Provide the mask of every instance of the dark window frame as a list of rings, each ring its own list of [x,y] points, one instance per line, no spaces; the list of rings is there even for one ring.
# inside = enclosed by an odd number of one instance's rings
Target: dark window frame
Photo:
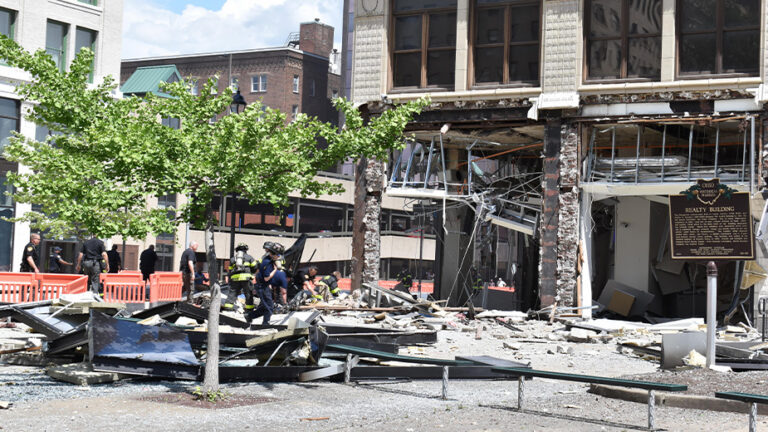
[[[622,5],[621,18],[621,32],[619,36],[598,36],[594,37],[590,36],[593,0],[586,0],[584,4],[584,48],[583,52],[584,62],[584,69],[583,74],[585,83],[635,82],[647,82],[660,81],[661,77],[662,54],[663,44],[663,22],[658,33],[636,34],[632,36],[629,32],[630,23],[629,20],[629,0],[620,0]],[[661,42],[659,46],[659,59],[660,65],[659,76],[653,77],[628,77],[629,43],[630,39],[639,39],[652,38],[657,36]],[[620,69],[618,78],[590,78],[590,44],[594,41],[610,41],[613,40],[621,40],[622,57]]]
[[[428,85],[427,78],[427,71],[428,55],[430,51],[454,51],[454,57],[456,50],[456,43],[452,46],[429,48],[429,14],[454,13],[458,20],[458,5],[450,7],[421,9],[402,12],[396,12],[394,6],[394,1],[393,5],[390,9],[390,25],[388,33],[389,39],[389,89],[396,91],[447,91],[455,89],[455,82],[448,85]],[[407,17],[410,16],[421,16],[421,43],[419,49],[396,50],[395,45],[395,27],[396,19],[400,17]],[[417,86],[395,86],[394,82],[395,72],[394,67],[396,54],[420,53],[420,84]],[[454,72],[456,65],[454,61]],[[459,36],[457,33],[457,40]]]
[[[761,26],[760,22],[754,26],[746,26],[725,28],[725,0],[717,0],[716,25],[714,30],[692,31],[683,32],[682,27],[682,0],[675,0],[675,70],[677,79],[692,79],[718,77],[718,78],[739,77],[760,77],[760,51],[756,54],[757,62],[755,69],[752,71],[734,72],[723,72],[723,36],[725,32],[740,31],[757,31],[760,38],[761,36]],[[681,71],[681,36],[686,35],[703,35],[706,34],[715,34],[716,45],[715,46],[715,71],[711,73],[685,72]],[[763,3],[761,0],[760,5],[760,12],[763,13]]]
[[[536,87],[541,85],[542,66],[542,57],[541,53],[543,29],[543,0],[521,0],[505,2],[492,3],[480,5],[477,0],[472,0],[471,4],[470,25],[470,36],[468,53],[469,59],[468,77],[472,88],[525,87]],[[535,81],[517,80],[510,80],[509,73],[509,54],[511,46],[533,46],[537,46],[539,59],[538,76]],[[534,42],[514,42],[510,41],[511,14],[513,9],[538,5],[539,25],[538,39]],[[504,57],[502,67],[502,82],[477,82],[475,74],[475,49],[480,48],[504,47]],[[477,35],[478,27],[477,20],[479,11],[483,9],[496,9],[504,7],[504,34],[502,43],[486,44],[479,45]]]

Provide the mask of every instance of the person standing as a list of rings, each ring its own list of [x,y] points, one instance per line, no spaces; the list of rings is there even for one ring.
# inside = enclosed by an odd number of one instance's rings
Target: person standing
[[[267,253],[258,267],[256,292],[260,300],[258,307],[252,313],[247,316],[247,323],[258,317],[263,316],[263,324],[268,325],[274,309],[274,303],[272,295],[272,287],[275,286],[279,287],[283,290],[287,289],[287,280],[284,272],[278,269],[277,263],[281,254],[284,252],[283,246],[278,243],[269,242],[265,242],[264,247]]]
[[[146,281],[149,279],[149,275],[153,274],[155,271],[155,265],[158,259],[158,255],[155,251],[155,245],[151,245],[141,253],[140,258],[140,271],[142,272],[143,280]]]
[[[34,233],[30,235],[30,241],[24,248],[21,265],[20,266],[20,272],[29,272],[40,273],[40,260],[38,248],[41,238],[39,234]]]
[[[63,265],[71,266],[74,263],[66,262],[61,256],[62,247],[56,246],[52,248],[52,253],[50,254],[48,270],[49,273],[63,273],[62,268]]]
[[[182,254],[180,262],[180,270],[182,273],[183,279],[182,296],[186,291],[187,297],[187,301],[191,303],[192,297],[192,285],[195,271],[196,257],[196,251],[199,245],[196,241],[192,241],[187,249]]]
[[[122,266],[120,254],[117,252],[118,247],[117,245],[113,245],[110,251],[107,252],[108,259],[109,265],[109,273],[117,273],[124,268]]]
[[[248,245],[244,243],[239,243],[235,249],[235,254],[230,260],[229,274],[230,286],[229,293],[223,307],[226,310],[233,310],[238,297],[241,292],[245,295],[246,302],[245,307],[245,314],[246,318],[254,309],[252,282],[253,276],[256,271],[256,261],[251,255],[247,254],[248,249]]]
[[[89,279],[89,286],[92,292],[98,294],[100,285],[99,276],[102,270],[102,262],[106,263],[104,271],[109,272],[109,263],[105,245],[101,240],[93,236],[84,243],[78,256],[75,272],[79,273],[82,265],[83,272]]]

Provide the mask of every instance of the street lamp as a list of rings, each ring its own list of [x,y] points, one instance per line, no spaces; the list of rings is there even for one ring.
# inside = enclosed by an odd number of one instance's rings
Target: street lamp
[[[231,206],[231,218],[230,241],[230,255],[234,254],[235,242],[236,209],[236,195],[232,193]],[[238,88],[232,98],[232,101],[230,105],[230,113],[240,114],[240,106],[244,110],[247,104],[240,92],[239,88]]]

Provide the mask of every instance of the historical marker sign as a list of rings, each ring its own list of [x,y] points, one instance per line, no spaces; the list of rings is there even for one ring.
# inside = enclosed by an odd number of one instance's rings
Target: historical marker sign
[[[705,180],[699,179],[695,185],[677,195],[670,195],[670,227],[672,252],[671,257],[675,259],[697,259],[716,260],[720,259],[749,260],[754,259],[754,243],[753,226],[750,209],[750,197],[748,192],[737,192],[726,185],[720,184],[719,179]]]

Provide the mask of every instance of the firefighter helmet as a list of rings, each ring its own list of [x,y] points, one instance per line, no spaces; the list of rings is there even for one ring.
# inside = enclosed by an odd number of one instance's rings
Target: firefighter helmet
[[[238,251],[240,250],[247,251],[249,248],[247,244],[243,242],[241,242],[236,246],[235,250]]]
[[[284,251],[284,247],[280,244],[275,242],[272,242],[268,241],[264,243],[263,248],[269,252],[278,255],[282,255]]]

